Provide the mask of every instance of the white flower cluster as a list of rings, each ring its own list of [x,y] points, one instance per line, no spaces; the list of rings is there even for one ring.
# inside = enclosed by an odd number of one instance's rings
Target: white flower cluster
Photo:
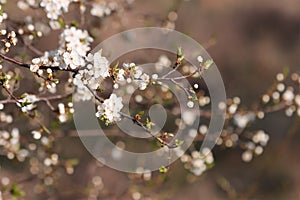
[[[254,134],[252,138],[253,142],[262,146],[266,146],[269,140],[269,135],[264,132],[264,131],[261,130],[259,131],[255,134]]]
[[[60,15],[68,11],[69,4],[74,0],[43,0],[40,2],[40,6],[44,8],[44,9],[47,14],[47,18],[48,18],[51,20],[57,20]]]
[[[32,64],[30,68],[31,71],[33,72],[37,72],[39,68],[39,66],[60,66],[61,62],[60,56],[57,50],[53,50],[55,51],[45,51],[43,56],[38,58],[33,58],[32,60]],[[42,73],[41,71],[40,73]]]
[[[286,100],[286,103],[290,105],[290,103],[291,105],[295,97],[295,95],[292,88],[288,88],[283,94],[282,97],[285,102]]]
[[[270,136],[263,131],[264,130],[258,130],[252,137],[252,141],[246,143],[246,150],[242,155],[242,160],[245,162],[250,162],[253,158],[254,154],[255,155],[257,156],[262,154],[264,150],[263,148],[266,146],[269,140]]]
[[[29,94],[25,93],[21,96],[21,98],[17,103],[16,102],[17,106],[21,107],[22,112],[24,112],[24,113],[32,110],[36,107],[34,103],[38,100],[36,96],[34,95]]]
[[[61,66],[64,70],[68,67],[72,68],[70,69],[75,69],[81,66],[85,65],[85,58],[87,54],[88,50],[89,52],[91,48],[90,45],[92,41],[93,43],[93,38],[89,36],[88,32],[85,30],[78,29],[74,27],[69,27],[71,28],[66,28],[60,36],[60,51],[63,55],[63,60],[65,64],[65,66]]]
[[[3,147],[5,150],[8,158],[11,159],[15,158],[16,156],[19,161],[24,161],[27,156],[28,156],[29,152],[25,149],[21,149],[20,146],[20,136],[19,131],[17,128],[13,128],[10,134],[9,132],[4,130],[0,130],[0,147]]]
[[[96,113],[96,117],[100,118],[104,118],[103,119],[107,124],[110,123],[114,122],[119,121],[121,120],[121,116],[119,112],[120,112],[123,107],[122,100],[122,98],[121,97],[117,97],[116,94],[111,94],[109,99],[104,100],[104,102],[100,105],[97,108],[98,112]]]
[[[255,114],[251,112],[248,113],[244,114],[242,114],[238,113],[234,115],[233,120],[234,124],[238,127],[241,128],[245,128],[248,124],[250,122],[254,120],[255,120]]]
[[[0,24],[2,24],[3,20],[7,19],[7,14],[6,13],[2,11],[2,4],[1,6],[2,2],[0,2],[0,9],[2,12],[0,14]],[[5,3],[6,3],[6,2],[5,1]],[[3,4],[4,4],[4,3],[3,2]]]
[[[172,64],[171,60],[165,55],[161,55],[159,58],[158,62],[156,63],[155,64],[155,68],[157,72],[161,72],[162,71],[164,67],[170,67]]]
[[[79,70],[74,79],[73,80],[73,84],[77,87],[76,91],[78,92],[74,96],[76,100],[89,100],[91,99],[93,95],[89,90],[87,87],[87,85],[90,89],[95,90],[99,87],[102,80],[110,76],[109,71],[109,63],[107,59],[101,55],[101,50],[93,55],[91,53],[87,56],[86,61],[88,63],[86,68],[84,69]]]
[[[133,63],[124,63],[123,66],[126,72],[127,70],[130,77],[131,76],[132,78],[128,78],[127,81],[127,82],[131,82],[133,78],[133,83],[134,82],[138,86],[140,90],[145,90],[150,82],[150,76],[145,73],[143,73],[141,69]]]
[[[0,113],[0,123],[5,123],[9,124],[13,122],[14,120],[13,116],[11,114],[7,114],[7,113],[1,111]],[[1,108],[1,105],[4,105],[2,104],[0,104],[0,108],[0,111],[2,107],[3,108],[2,106]]]
[[[7,31],[6,29],[2,29],[1,31],[0,29],[1,42],[5,43],[4,44],[2,48],[1,46],[1,52],[3,52],[7,53],[10,49],[11,47],[16,46],[16,45],[18,41],[17,36],[15,32],[16,31]],[[1,26],[1,22],[2,16],[0,16],[0,24]],[[1,4],[0,6],[1,8]]]
[[[214,162],[214,158],[212,153],[209,149],[205,148],[200,152],[198,151],[193,151],[191,154],[191,156],[186,154],[181,157],[181,161],[187,165],[185,165],[194,175],[199,176],[205,172],[208,168],[212,166]]]
[[[148,74],[142,72],[141,70],[137,69],[136,70],[134,74],[134,81],[138,86],[140,90],[145,90],[149,83],[150,77],[149,79],[149,75],[146,75]]]
[[[99,1],[101,2],[94,2],[92,5],[91,12],[90,10],[91,15],[98,17],[102,17],[110,15],[111,13],[117,9],[118,5],[114,2],[110,2],[108,3],[104,1]]]
[[[207,168],[207,166],[213,164],[214,160],[213,156],[209,149],[203,149],[202,152],[200,152],[196,151],[192,152],[192,159],[193,157],[192,164],[192,168],[190,169],[192,173],[193,173],[197,176],[201,175]]]
[[[74,70],[84,66],[86,63],[85,59],[88,52],[91,48],[90,46],[93,41],[93,38],[91,38],[86,30],[78,29],[74,27],[64,29],[60,36],[59,45],[58,50],[46,51],[43,56],[39,58],[35,58],[32,60],[32,64],[30,68],[32,72],[37,72],[40,66],[58,66],[62,69],[70,69]]]

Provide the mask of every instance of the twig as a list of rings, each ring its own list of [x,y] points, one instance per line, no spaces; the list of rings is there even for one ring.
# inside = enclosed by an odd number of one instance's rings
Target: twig
[[[72,95],[74,93],[67,93],[69,94],[62,95],[58,95],[46,97],[37,97],[37,101],[35,102],[39,102],[43,101],[47,103],[47,101],[57,100],[61,99],[66,98]],[[0,100],[0,104],[7,104],[19,102],[19,99],[12,94],[7,88],[3,86],[3,87],[5,90],[9,95],[9,96],[13,98],[13,99]]]
[[[174,144],[170,144],[164,141],[160,138],[152,133],[148,128],[148,127],[141,122],[135,118],[131,116],[121,112],[119,112],[119,114],[126,118],[131,120],[136,124],[142,128],[150,135],[154,138],[161,144],[166,146],[170,149],[178,147],[178,145]]]
[[[104,102],[104,99],[99,96],[95,93],[94,92],[87,84],[85,85],[87,88],[99,102],[102,103]]]
[[[172,73],[169,74],[169,73],[165,75],[160,78],[155,79],[159,81],[164,80],[180,80],[185,79],[191,77],[197,73],[198,72],[200,71],[196,70],[190,74],[183,76],[176,77],[172,78],[168,78],[166,77]],[[172,71],[174,70],[170,71],[170,72],[174,73]]]
[[[2,58],[2,59],[15,64],[25,68],[30,69],[30,64],[23,63],[19,61],[12,58],[8,57],[5,55],[1,53],[0,54],[0,58]],[[71,68],[66,69],[62,69],[58,66],[40,66],[39,69],[50,69],[56,71],[65,71],[77,73],[78,69],[69,69]]]

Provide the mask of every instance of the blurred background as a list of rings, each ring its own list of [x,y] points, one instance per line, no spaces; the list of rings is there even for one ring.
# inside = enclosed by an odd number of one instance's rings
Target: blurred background
[[[271,0],[247,0],[243,1],[233,0],[136,0],[121,12],[100,20],[94,19],[96,24],[102,27],[98,30],[96,25],[91,31],[93,35],[97,35],[94,45],[104,40],[115,33],[132,28],[148,26],[174,26],[176,30],[188,35],[204,46],[217,65],[222,75],[228,97],[239,96],[242,101],[242,108],[251,108],[274,81],[276,74],[282,72],[284,67],[288,67],[291,72],[300,72],[300,0],[275,1]],[[216,165],[199,177],[195,177],[184,169],[180,161],[174,163],[168,174],[160,175],[154,172],[152,181],[143,181],[134,178],[130,175],[108,168],[96,162],[92,156],[86,151],[80,140],[76,137],[58,139],[57,144],[62,154],[68,157],[77,157],[80,161],[73,175],[65,175],[57,185],[59,189],[54,189],[39,195],[27,194],[26,199],[87,199],[87,191],[91,186],[96,177],[101,177],[103,182],[100,199],[133,199],[138,196],[137,192],[143,196],[139,199],[170,199],[174,200],[189,199],[208,199],[213,200],[226,199],[241,200],[256,199],[271,200],[300,199],[300,167],[299,146],[300,120],[296,117],[286,117],[282,111],[269,114],[262,120],[257,121],[256,126],[263,129],[270,134],[270,141],[263,154],[249,163],[243,162],[241,158],[242,151],[237,149],[214,149]],[[11,163],[2,162],[3,166],[7,169],[6,174],[18,178],[23,176],[22,171],[26,169]],[[36,45],[43,50],[55,49],[57,45],[48,42],[57,37],[57,33],[53,32],[46,39],[38,41]],[[177,18],[174,24],[168,24],[168,14],[173,11],[177,14],[173,17]],[[17,18],[28,13],[17,12],[11,12],[11,18]],[[24,191],[29,191],[34,181],[23,186]],[[12,4],[8,4],[8,8],[15,9]]]

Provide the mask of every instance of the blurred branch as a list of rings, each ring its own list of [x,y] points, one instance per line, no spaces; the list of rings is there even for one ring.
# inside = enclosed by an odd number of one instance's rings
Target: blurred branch
[[[47,102],[57,100],[63,99],[71,96],[74,93],[66,93],[68,94],[61,95],[57,95],[46,97],[37,97],[37,101],[35,102],[39,102],[43,101],[47,103]],[[7,93],[8,93],[11,98],[12,96],[12,99],[0,100],[0,104],[6,104],[15,103],[19,102],[19,99],[12,94],[6,87],[3,87]]]
[[[264,168],[259,175],[258,178],[254,179],[257,180],[249,186],[245,191],[245,192],[241,194],[239,200],[246,200],[250,198],[257,190],[260,186],[260,180],[262,180],[267,173],[269,173],[271,168],[274,168],[279,161],[279,158],[282,158],[285,152],[287,151],[289,144],[292,140],[293,136],[298,132],[299,132],[300,122],[300,118],[296,117],[295,117],[291,126],[287,134],[287,136],[278,147],[277,152],[274,152],[271,157],[268,158],[265,165],[264,164]]]
[[[235,189],[228,180],[224,177],[220,175],[217,178],[217,183],[220,188],[225,192],[226,192],[227,195],[229,199],[233,200],[237,200],[238,195],[236,190]]]

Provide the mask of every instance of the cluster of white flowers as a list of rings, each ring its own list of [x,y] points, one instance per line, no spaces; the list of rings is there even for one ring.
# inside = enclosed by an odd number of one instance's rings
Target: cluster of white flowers
[[[121,97],[117,97],[116,94],[111,94],[109,98],[109,99],[104,100],[104,102],[100,105],[97,108],[98,112],[96,113],[96,117],[100,118],[104,118],[103,119],[107,124],[110,123],[114,122],[119,121],[121,120],[121,116],[119,112],[120,112],[123,107],[122,100],[122,98]]]
[[[38,58],[33,58],[32,60],[31,71],[34,72],[38,71],[40,65],[41,66],[59,66],[61,63],[61,59],[59,54],[57,50],[53,50],[55,51],[45,51],[43,56],[42,56]],[[42,73],[41,71],[40,73]]]
[[[161,72],[164,67],[170,67],[172,64],[171,60],[165,55],[161,55],[158,60],[155,64],[155,68],[157,72]]]
[[[267,144],[269,140],[269,135],[262,130],[258,130],[252,137],[252,141],[247,142],[245,146],[246,147],[246,151],[243,152],[242,156],[242,160],[245,162],[250,162],[253,158],[255,154],[257,156],[262,154],[264,150],[264,148]]]
[[[21,98],[17,103],[16,102],[17,106],[21,107],[22,112],[24,112],[24,113],[32,110],[37,106],[34,103],[39,100],[38,99],[35,95],[33,95],[25,93],[21,96]]]
[[[79,70],[74,79],[73,78],[73,83],[77,88],[77,92],[74,97],[78,100],[89,100],[91,99],[93,95],[89,90],[87,87],[87,85],[90,89],[95,90],[99,87],[102,80],[110,76],[109,71],[109,63],[107,59],[101,55],[101,50],[93,55],[91,53],[87,56],[86,61],[88,63],[86,68]]]
[[[248,124],[250,122],[256,119],[254,118],[256,117],[254,113],[252,112],[248,112],[250,113],[242,114],[238,113],[234,115],[233,120],[234,124],[238,127],[241,128],[245,128]]]
[[[267,134],[262,130],[259,131],[253,135],[252,139],[254,143],[259,144],[262,146],[266,146],[269,140],[269,135]]]
[[[103,79],[110,76],[109,69],[109,62],[106,58],[101,55],[102,54],[101,51],[98,52],[93,55],[91,54],[88,55],[87,60],[87,61],[92,63],[93,64],[88,64],[87,67],[93,75],[93,78],[97,79],[98,78],[103,78]]]
[[[1,111],[0,114],[0,123],[5,123],[9,124],[13,122],[14,120],[13,116],[11,114],[7,114],[7,113]],[[0,111],[1,109],[1,105],[2,105],[4,104],[0,104]]]
[[[85,58],[88,52],[91,48],[90,45],[92,41],[93,43],[93,38],[89,36],[88,32],[85,30],[77,29],[77,28],[72,26],[72,27],[64,29],[63,33],[60,36],[60,53],[63,54],[63,60],[65,64],[66,65],[61,65],[61,68],[65,69],[68,67],[72,68],[70,69],[75,69],[81,66],[85,65]]]
[[[175,29],[176,21],[178,17],[177,13],[174,11],[170,11],[172,12],[169,12],[167,19],[163,27],[168,29],[173,30]]]
[[[40,6],[44,8],[44,9],[47,14],[47,18],[48,18],[51,20],[57,20],[59,16],[65,12],[69,12],[68,11],[69,4],[74,0],[43,0],[40,2]]]
[[[185,165],[186,169],[187,167],[194,175],[199,176],[214,164],[214,158],[212,153],[208,148],[204,148],[201,152],[198,151],[194,151],[190,154],[192,155],[183,154],[185,155],[181,156],[181,160],[183,163],[187,163]]]
[[[60,36],[60,42],[59,40],[60,45],[62,48],[70,51],[73,50],[77,50],[77,53],[81,56],[86,56],[87,52],[91,49],[90,45],[92,41],[93,43],[93,38],[89,36],[87,30],[77,29],[76,27],[72,26],[72,27],[64,29],[63,33]]]
[[[136,70],[134,74],[134,81],[138,86],[140,90],[145,90],[147,87],[150,81],[148,80],[150,80],[149,75],[146,75],[148,74],[142,72],[141,70],[137,69]]]
[[[10,50],[11,47],[16,46],[16,45],[18,41],[17,36],[15,32],[16,31],[9,31],[5,29],[1,29],[0,32],[1,42],[5,43],[4,44],[2,48],[1,46],[1,52],[6,53]],[[0,16],[0,26],[3,19],[4,19],[5,13]],[[1,4],[0,6],[1,7]],[[0,9],[1,11],[1,8]]]
[[[13,128],[10,134],[9,132],[4,130],[0,130],[0,147],[3,147],[5,150],[6,154],[9,159],[12,159],[16,157],[20,161],[24,161],[27,156],[28,156],[29,152],[25,149],[21,149],[20,146],[20,136],[19,131],[17,128]]]
[[[287,104],[292,104],[292,103],[294,99],[295,95],[292,88],[288,88],[283,94],[282,97],[284,101],[286,101]]]
[[[68,51],[63,54],[63,58],[64,62],[66,65],[66,67],[70,67],[71,69],[75,69],[79,67],[84,65],[85,63],[84,64],[84,59],[81,57],[77,51],[77,50],[74,49],[69,52]]]
[[[116,10],[118,6],[116,2],[110,2],[108,3],[104,1],[99,1],[101,2],[94,2],[92,5],[91,12],[90,10],[91,15],[98,17],[102,17],[110,15],[112,12]]]
[[[93,38],[89,36],[88,32],[85,30],[78,29],[72,26],[72,27],[64,29],[60,36],[59,45],[59,49],[51,51],[46,51],[42,57],[32,59],[32,64],[30,68],[31,72],[39,72],[39,66],[58,66],[62,69],[69,69],[74,70],[79,68],[85,66],[86,62],[86,56],[88,52],[91,48],[90,46],[93,41]],[[42,71],[39,73],[41,76]]]
[[[131,82],[133,78],[133,82],[138,86],[140,90],[145,90],[150,82],[150,76],[147,74],[142,72],[142,71],[139,67],[134,64],[136,63],[123,63],[123,68],[130,73],[127,73],[132,77],[128,79],[127,78],[127,82]],[[121,74],[125,71],[121,71],[122,73],[119,75],[122,77],[118,79],[123,79],[124,74]]]
[[[202,174],[207,168],[208,166],[213,164],[214,160],[214,158],[210,150],[205,148],[205,149],[201,150],[203,151],[201,152],[196,151],[192,152],[192,156],[193,160],[192,161],[192,165],[191,172],[198,176]]]
[[[0,24],[2,24],[3,20],[5,20],[7,18],[7,14],[6,13],[2,11],[2,5],[1,4],[4,4],[4,3],[0,2],[0,11],[2,12],[0,13]],[[5,3],[6,3],[6,2]]]

